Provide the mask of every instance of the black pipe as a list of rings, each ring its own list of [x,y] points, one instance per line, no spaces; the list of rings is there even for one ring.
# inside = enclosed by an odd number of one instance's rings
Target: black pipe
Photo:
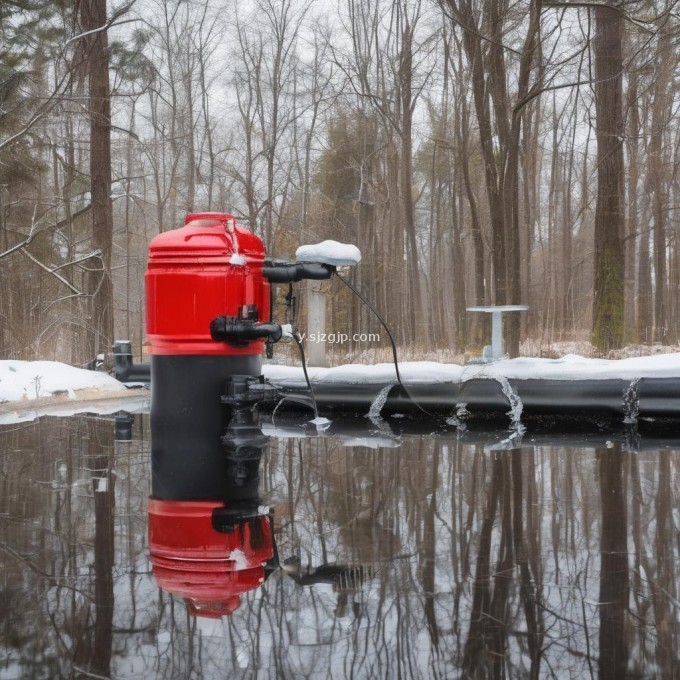
[[[331,265],[318,263],[291,263],[275,260],[266,260],[263,269],[264,276],[272,283],[287,283],[298,282],[305,279],[314,280],[323,280],[330,279],[335,271],[335,267]]]
[[[150,364],[134,364],[131,349],[131,343],[128,341],[119,341],[115,342],[113,349],[113,365],[114,377],[121,382],[126,383],[150,383]]]
[[[225,341],[235,345],[244,345],[253,340],[264,339],[271,339],[271,341],[276,342],[282,338],[282,330],[279,324],[271,322],[261,322],[246,320],[242,320],[237,317],[220,316],[214,319],[210,325],[210,330],[211,338],[216,341]]]

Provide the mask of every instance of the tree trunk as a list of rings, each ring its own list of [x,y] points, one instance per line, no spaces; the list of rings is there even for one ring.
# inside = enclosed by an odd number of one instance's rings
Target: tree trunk
[[[412,48],[412,29],[406,21],[401,38],[402,42],[400,58],[399,78],[401,101],[401,192],[403,204],[405,231],[406,231],[408,289],[410,293],[409,304],[409,329],[408,338],[411,343],[417,340],[423,341],[423,337],[417,327],[422,319],[423,301],[421,297],[419,255],[416,238],[415,209],[413,198],[413,153],[412,130],[413,107],[412,84],[413,59]]]
[[[648,151],[649,159],[649,178],[654,231],[654,340],[662,344],[667,342],[668,336],[667,309],[667,264],[666,219],[667,201],[666,174],[663,153],[667,103],[667,95],[668,85],[673,73],[673,61],[669,30],[664,26],[659,27],[659,43],[656,66],[656,74],[652,110],[652,121]]]
[[[621,204],[622,186],[624,176],[623,157],[622,80],[623,69],[621,32],[622,28],[621,12],[616,8],[604,6],[595,8],[596,34],[592,46],[594,53],[598,190],[595,219],[595,281],[592,338],[594,346],[606,351],[623,346],[624,284],[624,254],[622,236],[624,225],[623,208]]]
[[[92,317],[94,336],[91,345],[92,359],[98,353],[106,350],[112,345],[114,324],[113,311],[113,288],[111,276],[111,260],[113,221],[111,194],[112,175],[111,170],[110,132],[111,128],[109,71],[108,30],[98,30],[85,38],[87,49],[87,61],[89,88],[90,144],[90,172],[94,246],[101,251],[102,272],[95,272],[92,289]],[[94,31],[105,25],[107,20],[106,0],[82,0],[80,6],[82,32]]]
[[[628,164],[629,168],[627,200],[628,205],[627,228],[625,254],[625,301],[624,324],[624,337],[627,342],[638,342],[635,323],[635,276],[636,244],[647,236],[637,233],[640,229],[638,210],[639,154],[639,146],[638,137],[640,133],[638,102],[637,75],[631,74],[627,92],[628,132]]]

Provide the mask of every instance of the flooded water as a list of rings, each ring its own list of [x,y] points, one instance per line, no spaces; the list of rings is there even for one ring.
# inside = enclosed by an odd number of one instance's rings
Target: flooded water
[[[171,592],[159,588],[149,557],[148,518],[151,472],[148,416],[135,416],[130,442],[114,439],[114,417],[80,416],[0,427],[0,678],[110,677],[115,678],[498,678],[550,677],[677,678],[680,638],[680,450],[634,449],[613,437],[585,446],[506,438],[504,447],[451,434],[396,436],[377,429],[367,437],[271,437],[260,458],[250,462],[249,483],[259,484],[258,514],[272,525],[250,518],[233,551],[233,571],[157,572]],[[259,550],[268,567],[258,572],[240,567],[248,549]],[[177,530],[168,541],[182,541],[180,520],[169,520]],[[238,535],[231,525],[220,531],[227,541]]]

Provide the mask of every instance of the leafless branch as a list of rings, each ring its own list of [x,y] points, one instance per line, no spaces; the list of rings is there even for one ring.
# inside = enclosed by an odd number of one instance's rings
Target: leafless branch
[[[23,246],[20,251],[25,255],[33,262],[41,268],[54,276],[61,282],[77,295],[81,295],[82,293],[54,270],[49,267],[40,261],[27,251]]]

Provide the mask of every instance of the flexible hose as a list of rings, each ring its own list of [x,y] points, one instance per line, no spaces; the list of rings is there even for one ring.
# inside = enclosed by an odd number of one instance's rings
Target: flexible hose
[[[301,336],[296,330],[292,335],[299,349],[301,357],[301,361],[305,379],[311,396],[315,417],[315,419],[319,417],[318,409],[316,400],[307,371],[305,355]]]
[[[436,417],[435,415],[424,408],[414,399],[402,381],[399,369],[396,345],[394,338],[390,330],[385,321],[380,314],[370,302],[346,279],[336,271],[335,274],[373,313],[377,318],[385,330],[391,343],[393,358],[397,380],[400,387],[406,395],[418,408],[423,413],[431,417]]]

